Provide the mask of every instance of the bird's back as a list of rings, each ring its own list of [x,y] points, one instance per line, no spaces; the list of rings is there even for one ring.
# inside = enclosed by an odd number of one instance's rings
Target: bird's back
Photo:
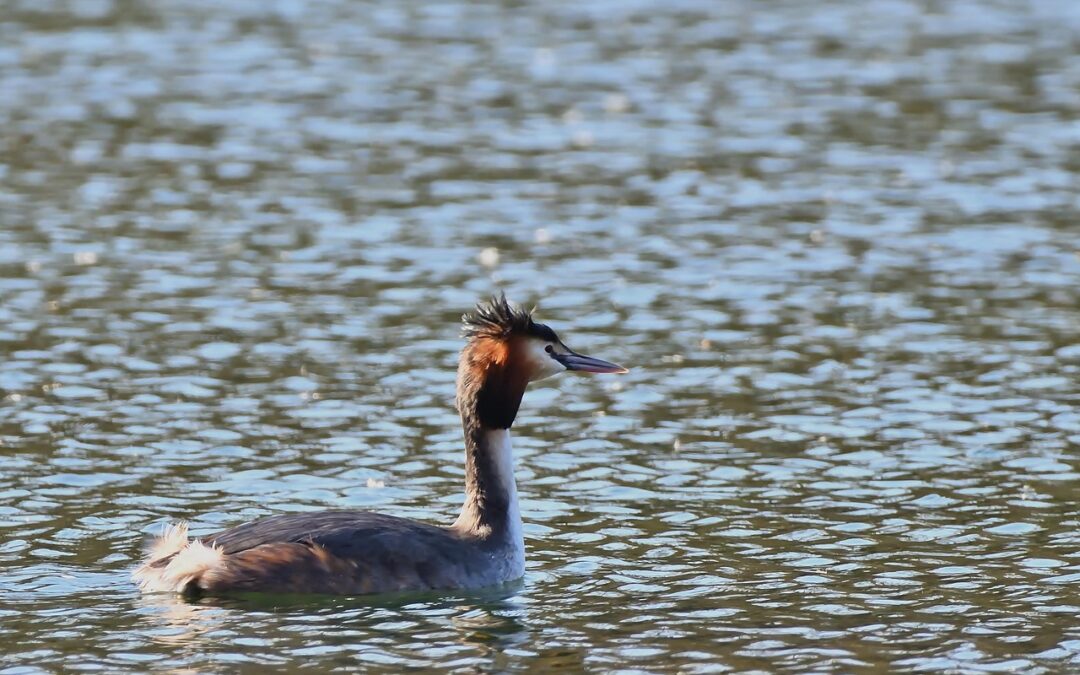
[[[136,577],[145,589],[201,593],[218,593],[232,591],[294,592],[360,594],[407,590],[480,587],[513,578],[506,568],[502,543],[464,534],[452,528],[445,528],[387,515],[357,511],[332,511],[275,516],[247,523],[188,543],[185,530],[168,532],[157,540],[146,563],[136,571]]]

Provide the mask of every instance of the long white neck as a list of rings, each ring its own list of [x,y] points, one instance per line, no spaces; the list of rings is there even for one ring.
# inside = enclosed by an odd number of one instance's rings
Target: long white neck
[[[508,429],[482,429],[474,447],[467,447],[466,478],[466,488],[465,501],[454,528],[482,537],[497,545],[510,547],[522,570],[524,565],[524,543],[514,469],[513,453]]]
[[[465,501],[453,529],[485,546],[499,563],[501,580],[516,578],[524,573],[524,544],[509,429],[512,425],[528,382],[496,357],[506,352],[490,340],[473,341],[464,350],[458,366],[457,401],[462,423],[465,448]]]

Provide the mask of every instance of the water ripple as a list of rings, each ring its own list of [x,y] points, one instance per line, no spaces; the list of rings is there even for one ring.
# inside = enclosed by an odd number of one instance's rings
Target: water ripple
[[[918,2],[737,4],[592,1],[565,5],[242,2],[19,4],[0,21],[0,522],[0,589],[5,590],[2,667],[146,672],[161,663],[206,673],[253,667],[619,671],[1067,670],[1080,664],[1077,484],[1080,265],[1075,238],[1077,75],[1075,2],[953,2],[930,11]],[[634,367],[619,381],[562,378],[541,383],[526,397],[515,432],[529,559],[523,583],[480,593],[370,599],[273,599],[193,603],[136,594],[127,578],[144,538],[169,519],[188,518],[197,534],[270,513],[350,506],[445,521],[460,502],[459,432],[451,403],[460,311],[496,287],[539,309],[573,345]]]

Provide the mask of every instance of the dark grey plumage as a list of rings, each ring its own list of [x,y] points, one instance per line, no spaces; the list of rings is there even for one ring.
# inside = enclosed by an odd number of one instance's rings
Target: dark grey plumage
[[[272,590],[354,594],[406,590],[460,588],[487,584],[494,547],[502,542],[477,540],[471,546],[463,546],[464,540],[472,539],[467,533],[389,515],[357,511],[332,511],[274,516],[238,526],[204,538],[206,544],[218,547],[227,555],[254,550],[261,546],[272,552],[288,542],[319,549],[322,558],[308,574],[304,569],[304,556],[284,556],[276,566],[264,556],[256,569],[246,575],[258,590]],[[243,577],[224,584],[232,589],[242,588]]]
[[[485,586],[507,578],[510,563],[498,553],[509,543],[501,536],[483,538],[461,528],[438,526],[382,514],[358,511],[331,511],[270,516],[201,538],[201,543],[219,555],[222,563],[198,575],[177,589],[186,595],[238,591],[364,594],[406,590],[429,590]],[[181,551],[149,563],[150,568],[164,571]]]

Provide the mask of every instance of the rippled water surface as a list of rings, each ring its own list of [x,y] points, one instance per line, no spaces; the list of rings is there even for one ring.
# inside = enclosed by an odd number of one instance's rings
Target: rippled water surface
[[[8,1],[0,21],[0,671],[225,672],[260,666],[348,671],[365,667],[659,672],[919,670],[1059,672],[1080,666],[1080,6],[1070,0],[812,2],[808,0],[542,3],[144,0]],[[459,314],[495,288],[533,304],[574,348],[633,366],[626,377],[557,378],[532,387],[514,429],[529,559],[523,582],[494,592],[357,599],[256,598],[193,602],[137,594],[127,577],[146,537],[169,519],[188,518],[201,534],[268,513],[343,507],[379,509],[445,523],[461,502],[460,434],[452,404]]]

